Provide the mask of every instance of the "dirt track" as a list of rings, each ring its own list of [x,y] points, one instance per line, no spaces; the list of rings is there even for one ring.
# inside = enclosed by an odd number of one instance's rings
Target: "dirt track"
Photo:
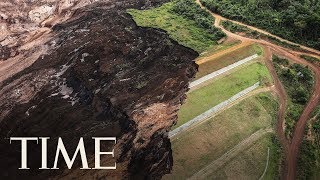
[[[302,54],[304,54],[315,57],[320,57],[320,51],[291,42],[271,34],[267,32],[254,27],[250,26],[234,21],[233,22],[247,27],[251,29],[271,36],[291,44],[298,45],[303,49],[311,53],[303,53],[299,52],[276,45],[264,40],[253,39],[241,36],[230,32],[223,28],[220,24],[220,20],[229,20],[209,11],[215,18],[215,22],[214,25],[219,28],[224,32],[230,37],[240,40],[243,42],[255,42],[265,47],[266,51],[267,62],[266,63],[268,68],[272,75],[275,82],[276,92],[279,98],[280,107],[279,108],[277,129],[277,133],[280,141],[284,149],[285,153],[285,161],[283,171],[282,179],[286,179],[291,180],[296,178],[297,164],[297,160],[299,153],[299,149],[303,139],[305,126],[310,117],[310,115],[319,103],[320,97],[320,68],[298,57]],[[287,140],[284,134],[284,127],[283,129],[286,106],[287,95],[282,84],[277,76],[271,61],[272,57],[272,53],[274,53],[290,60],[296,63],[307,65],[315,74],[315,79],[314,92],[299,119],[296,124],[291,143]],[[204,7],[199,0],[195,0],[203,9]]]

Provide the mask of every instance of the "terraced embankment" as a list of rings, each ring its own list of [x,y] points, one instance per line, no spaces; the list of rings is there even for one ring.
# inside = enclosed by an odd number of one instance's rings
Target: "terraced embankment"
[[[193,88],[207,81],[212,79],[229,71],[233,69],[250,61],[255,59],[255,58],[259,57],[258,54],[255,54],[251,56],[237,62],[221,69],[211,73],[194,81],[190,83],[189,87],[192,88]]]
[[[187,130],[182,132],[171,138],[173,151],[174,161],[173,171],[171,175],[166,175],[163,179],[185,179],[191,177],[196,173],[209,165],[215,161],[220,161],[222,164],[230,162],[228,158],[222,158],[226,161],[222,161],[221,158],[225,154],[233,149],[237,149],[236,153],[230,153],[234,155],[243,150],[241,149],[247,146],[241,146],[242,148],[238,148],[238,144],[244,141],[260,129],[270,128],[275,120],[277,104],[270,93],[262,93],[254,94],[232,104],[230,107],[223,111],[221,111],[213,117],[197,125],[191,127]],[[255,175],[258,177],[263,173],[265,166],[265,155],[259,157],[260,166],[257,170],[258,174]],[[251,168],[245,169],[241,172],[247,172]],[[247,164],[245,165],[248,167],[251,165]]]
[[[320,68],[300,58],[300,54],[305,54],[318,57],[320,56],[320,52],[317,50],[297,44],[291,42],[286,40],[254,27],[250,26],[234,21],[231,22],[242,25],[251,29],[271,36],[275,38],[293,45],[298,45],[310,53],[303,53],[288,49],[271,43],[263,40],[252,39],[235,34],[228,31],[223,28],[220,24],[220,20],[229,20],[211,12],[210,13],[214,16],[216,20],[214,24],[217,27],[221,28],[227,35],[239,40],[256,42],[260,44],[268,47],[274,52],[293,61],[310,67],[315,74],[315,82],[313,94],[310,99],[299,119],[296,125],[291,144],[287,145],[287,141],[280,137],[282,147],[289,147],[286,152],[285,165],[283,171],[283,178],[290,180],[295,179],[296,175],[297,158],[299,153],[299,148],[301,144],[303,136],[306,123],[310,116],[310,113],[314,110],[320,99]],[[276,128],[279,130],[278,134],[283,134],[283,127],[279,128],[280,127]],[[204,7],[199,0],[195,0],[203,9]],[[278,92],[282,91],[280,86],[276,86],[279,87]],[[282,108],[279,110],[284,111],[286,108]],[[279,115],[285,114],[284,112],[280,112]],[[284,135],[279,135],[281,137]]]
[[[227,100],[222,102],[219,104],[210,109],[199,115],[193,119],[182,125],[172,131],[169,132],[169,138],[171,138],[194,125],[211,117],[218,112],[222,110],[231,104],[235,102],[248,94],[260,86],[260,82],[258,82],[251,86],[233,96]]]
[[[267,69],[261,62],[255,62],[253,63],[248,63],[244,65],[233,70],[228,71],[224,76],[220,76],[215,79],[199,84],[196,88],[191,90],[187,95],[187,99],[180,109],[178,113],[178,120],[177,124],[172,128],[174,129],[187,122],[199,115],[203,113],[213,107],[226,100],[247,88],[253,85],[259,81],[263,87],[264,86],[269,85],[272,81]]]
[[[238,154],[247,149],[255,142],[262,138],[265,134],[273,132],[273,128],[270,128],[266,129],[261,129],[257,131],[242,141],[234,147],[217,159],[204,168],[199,171],[189,178],[191,180],[195,180],[204,179],[208,177],[211,174],[216,171],[233,158],[235,158]]]

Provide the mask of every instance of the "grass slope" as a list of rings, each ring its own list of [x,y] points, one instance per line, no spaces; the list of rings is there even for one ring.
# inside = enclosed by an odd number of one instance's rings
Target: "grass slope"
[[[260,81],[265,83],[271,81],[271,77],[267,69],[264,65],[259,62],[257,62],[241,68],[232,73],[220,78],[213,80],[213,82],[205,86],[190,92],[186,95],[188,96],[185,104],[183,104],[178,113],[178,121],[174,128],[175,128],[183,124],[218,104],[230,98],[230,97]]]
[[[278,105],[278,103],[270,93],[262,93],[248,98],[242,101],[209,120],[204,122],[193,128],[180,134],[172,141],[172,145],[174,161],[173,171],[171,175],[164,176],[164,179],[184,179],[191,176],[210,163],[215,160],[255,132],[262,128],[271,127],[274,122],[275,122]],[[265,164],[260,162],[259,175],[262,174],[262,169],[264,169]],[[250,165],[244,167],[245,171],[249,171]],[[264,161],[266,156],[262,155],[260,161]],[[269,170],[275,171],[278,168],[273,168]],[[270,174],[276,174],[276,172],[270,172]],[[271,162],[270,166],[274,166]],[[271,144],[267,142],[268,146]],[[280,158],[277,159],[279,162]]]
[[[265,168],[268,156],[267,149],[270,148],[269,161],[266,173],[263,177],[263,179],[276,179],[276,177],[279,177],[279,168],[281,156],[281,150],[280,145],[274,134],[268,134],[258,141],[256,142],[250,147],[238,155],[236,158],[229,162],[219,170],[210,176],[210,179],[259,179],[263,173]]]
[[[262,53],[262,49],[258,45],[254,44],[246,47],[242,47],[242,48],[236,50],[221,56],[213,59],[212,60],[205,63],[199,65],[199,70],[197,74],[195,79],[201,78],[202,77],[213,72],[232,64],[238,62],[238,61],[248,57],[255,54],[260,54]]]
[[[218,40],[226,35],[220,30],[213,27],[212,25],[214,21],[213,17],[205,14],[208,13],[203,10],[191,0],[186,0],[186,2],[182,0],[178,1],[175,1],[164,4],[160,7],[147,10],[138,10],[132,9],[126,10],[134,19],[138,26],[147,27],[157,28],[165,30],[170,36],[173,39],[185,46],[193,49],[200,53],[206,50],[212,46],[217,44]],[[192,8],[187,8],[188,4]],[[190,3],[185,5],[184,3]]]

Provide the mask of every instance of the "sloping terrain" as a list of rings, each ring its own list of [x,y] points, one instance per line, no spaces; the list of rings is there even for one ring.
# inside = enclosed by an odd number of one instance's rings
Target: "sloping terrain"
[[[253,143],[260,138],[260,132],[257,138],[251,138],[251,135],[257,132],[263,131],[272,126],[276,118],[277,103],[270,93],[260,93],[235,103],[228,109],[215,115],[215,116],[183,132],[172,138],[172,143],[174,162],[173,170],[172,174],[164,176],[164,179],[184,179],[192,177],[194,179],[208,179],[206,175],[213,173],[221,168],[225,164],[238,155],[238,153],[244,151]],[[234,157],[230,157],[233,153],[229,152],[234,150],[232,149],[238,149],[234,153]],[[263,169],[258,173],[262,173]],[[257,174],[254,176],[258,176],[261,174]]]
[[[7,34],[1,37],[0,86],[0,157],[2,173],[0,179],[22,179],[27,177],[35,179],[54,178],[70,179],[113,178],[159,178],[171,170],[172,162],[170,142],[167,135],[170,128],[177,118],[176,113],[187,92],[189,79],[195,75],[197,67],[193,60],[199,55],[195,51],[181,46],[162,31],[149,28],[139,28],[126,12],[127,8],[146,8],[156,5],[160,2],[138,1],[103,1],[95,2],[87,0],[79,1],[27,1],[14,0],[0,3],[1,22]],[[29,171],[18,171],[20,156],[20,147],[18,143],[9,144],[8,137],[19,136],[51,137],[48,147],[48,167],[52,166],[57,137],[62,137],[68,150],[75,149],[80,137],[84,137],[89,164],[92,168],[94,147],[92,137],[117,136],[117,143],[114,147],[117,170],[104,171],[92,170],[88,171],[79,169],[81,159],[77,159],[72,170],[67,170],[64,162],[60,160],[60,170],[51,171],[39,170],[41,149],[35,144],[29,143]],[[112,163],[114,158],[104,157],[101,164]],[[110,149],[113,145],[109,144],[104,147]]]
[[[189,127],[183,132],[172,139],[175,157],[177,163],[172,174],[166,177],[188,177],[199,174],[204,177],[213,173],[202,174],[202,170],[220,169],[219,177],[240,177],[223,168],[242,162],[247,168],[238,168],[241,177],[256,178],[258,172],[263,177],[293,179],[297,177],[297,158],[311,152],[304,148],[300,155],[300,148],[305,132],[305,127],[320,99],[320,68],[317,62],[319,58],[319,19],[318,15],[319,3],[309,1],[270,3],[272,1],[242,1],[196,0],[199,7],[191,0],[185,1],[181,0],[168,3],[160,7],[162,0],[154,1],[113,1],[95,0],[64,1],[43,0],[37,1],[12,0],[5,2],[0,2],[0,54],[0,143],[2,168],[6,170],[0,177],[4,179],[12,178],[20,179],[28,175],[34,178],[95,178],[100,179],[107,178],[157,179],[170,171],[173,163],[168,132],[173,125],[180,125],[188,121],[196,113],[200,114],[220,102],[221,94],[231,92],[235,95],[240,89],[235,88],[249,83],[247,79],[254,78],[251,84],[266,76],[272,75],[274,86],[269,86],[247,94],[243,102],[237,101],[219,111],[217,116]],[[116,136],[118,141],[115,147],[118,166],[116,171],[101,171],[65,170],[64,162],[58,165],[63,169],[50,173],[35,169],[40,162],[40,150],[31,151],[32,160],[29,165],[34,169],[28,172],[21,171],[17,173],[20,152],[18,144],[7,145],[9,136],[51,136],[53,141],[49,143],[49,149],[54,149],[57,137],[62,136],[69,149],[74,149],[80,136],[84,136],[85,140],[90,142],[91,136]],[[177,112],[185,98],[189,80],[194,77],[198,67],[193,61],[200,52],[202,57],[195,62],[200,65],[200,77],[210,78],[212,74],[238,61],[242,55],[244,47],[254,43],[263,48],[262,57],[257,60],[268,68],[258,68],[257,72],[238,77],[240,84],[231,78],[229,88],[222,89],[227,81],[219,82],[214,77],[193,89],[189,96],[191,104],[186,103],[185,107],[191,107],[178,112],[182,120],[177,123]],[[314,73],[307,86],[301,86],[301,94],[297,96],[303,103],[299,112],[295,113],[294,122],[290,128],[291,137],[285,137],[285,116],[292,99],[292,93],[299,91],[288,86],[296,83],[286,84],[282,75],[293,75],[304,83],[306,74]],[[249,139],[260,129],[271,131],[270,127],[276,130],[277,138],[268,140],[256,147],[242,146],[242,142],[253,142]],[[262,99],[255,99],[251,96],[264,91],[269,91],[278,96],[279,106],[276,123],[275,111],[260,100],[268,100],[267,95]],[[278,139],[283,149],[277,149],[274,164],[270,167],[264,153],[258,157],[260,147],[273,146],[278,145]],[[256,32],[273,39],[256,38],[231,29],[241,27],[247,33]],[[272,62],[273,54],[287,60],[289,64],[276,66]],[[222,17],[212,12],[216,12],[258,27],[254,27]],[[93,164],[93,146],[91,141],[88,148],[89,160]],[[250,164],[249,156],[259,161],[258,165]],[[239,68],[244,75],[250,65]],[[225,78],[230,77],[232,69],[228,68]],[[232,160],[224,157],[229,153],[236,158]],[[53,153],[49,151],[49,163],[53,160]],[[111,159],[105,158],[102,163],[112,163]],[[198,93],[198,97],[193,99],[190,95]],[[74,166],[80,167],[79,159]],[[236,53],[233,60],[229,54]],[[34,149],[35,144],[30,144],[30,148]],[[234,42],[227,45],[228,39]],[[277,73],[282,67],[284,72]],[[252,151],[251,155],[243,151]],[[201,2],[211,10],[206,9]]]

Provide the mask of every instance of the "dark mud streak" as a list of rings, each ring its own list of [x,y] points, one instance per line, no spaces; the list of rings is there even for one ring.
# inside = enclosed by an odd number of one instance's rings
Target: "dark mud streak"
[[[125,11],[128,7],[147,8],[145,3],[113,1],[113,3],[94,4],[76,11],[70,21],[53,27],[53,40],[47,43],[50,47],[49,53],[39,58],[34,64],[1,83],[0,88],[0,94],[2,98],[0,104],[0,146],[1,152],[0,159],[1,163],[0,167],[6,171],[0,174],[0,179],[19,179],[28,177],[33,179],[54,178],[69,178],[78,174],[82,178],[112,177],[121,178],[149,178],[158,179],[172,169],[172,157],[171,146],[167,133],[171,127],[159,128],[148,140],[144,139],[136,141],[138,129],[137,124],[131,116],[133,112],[142,110],[155,103],[163,103],[169,106],[176,106],[184,101],[189,81],[197,71],[197,65],[192,61],[198,56],[196,52],[180,45],[163,32],[155,29],[137,27],[135,23]],[[59,166],[63,169],[55,171],[36,170],[40,165],[40,146],[30,143],[29,150],[29,166],[34,170],[26,171],[17,171],[20,160],[20,147],[17,142],[10,145],[7,138],[14,136],[52,137],[48,147],[49,168],[52,166],[57,138],[62,136],[67,149],[71,152],[77,145],[80,136],[85,138],[88,156],[92,158],[94,150],[91,137],[108,136],[116,136],[118,140],[116,147],[116,159],[119,164],[118,171],[80,171],[74,170],[81,165],[78,157],[73,170],[62,171],[66,167],[62,160]],[[31,95],[30,100],[18,101],[10,99],[19,87],[21,92],[31,91],[36,93]],[[72,93],[67,95],[76,99],[76,103],[72,106],[70,98],[64,99],[62,94],[51,96],[60,91],[63,84],[72,89]],[[56,77],[57,73],[62,70],[63,65],[70,67],[60,76]],[[167,118],[171,125],[176,121],[176,115]],[[48,81],[40,82],[45,76],[43,72],[47,72]],[[16,86],[19,79],[21,86]],[[90,55],[83,56],[86,52]],[[159,126],[156,122],[153,126]],[[168,80],[173,83],[167,84]],[[24,97],[17,97],[18,100]],[[113,147],[109,144],[108,148]]]

